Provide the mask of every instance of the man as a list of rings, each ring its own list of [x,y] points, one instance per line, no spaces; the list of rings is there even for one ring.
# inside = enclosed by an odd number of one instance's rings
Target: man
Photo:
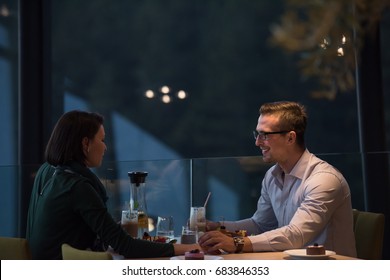
[[[280,251],[296,248],[304,248],[315,243],[324,245],[327,250],[332,250],[339,254],[356,257],[356,252],[353,228],[353,220],[350,191],[348,184],[342,174],[332,166],[309,152],[305,147],[304,136],[307,120],[305,109],[302,105],[295,102],[284,101],[264,104],[260,109],[260,114],[254,136],[256,140],[255,144],[260,148],[265,162],[276,163],[266,173],[262,183],[261,195],[258,201],[257,210],[251,218],[233,222],[223,222],[228,231],[247,230],[249,237],[239,238],[232,238],[216,230],[221,224],[217,222],[208,222],[208,232],[199,238],[199,243],[204,250],[211,252],[221,249],[228,252],[235,252]]]

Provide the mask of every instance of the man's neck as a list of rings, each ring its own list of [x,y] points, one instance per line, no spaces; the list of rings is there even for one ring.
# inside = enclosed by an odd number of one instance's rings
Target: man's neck
[[[305,149],[296,149],[292,151],[291,152],[289,158],[284,162],[283,163],[279,163],[280,168],[281,167],[285,174],[289,174],[301,157],[302,155],[305,151]]]

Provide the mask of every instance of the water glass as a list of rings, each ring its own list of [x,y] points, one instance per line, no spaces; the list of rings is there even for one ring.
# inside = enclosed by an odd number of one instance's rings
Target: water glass
[[[174,228],[173,217],[171,216],[159,216],[157,220],[157,225],[156,236],[160,236],[168,238],[170,240],[174,239]]]

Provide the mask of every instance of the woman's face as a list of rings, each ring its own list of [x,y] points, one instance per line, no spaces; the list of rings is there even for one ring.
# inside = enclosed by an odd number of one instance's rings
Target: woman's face
[[[85,163],[87,167],[97,167],[101,165],[103,159],[104,153],[106,150],[106,144],[104,143],[105,139],[105,133],[103,125],[101,125],[98,131],[95,135],[93,139],[91,140],[86,137],[83,140],[83,145],[84,153],[86,157]]]

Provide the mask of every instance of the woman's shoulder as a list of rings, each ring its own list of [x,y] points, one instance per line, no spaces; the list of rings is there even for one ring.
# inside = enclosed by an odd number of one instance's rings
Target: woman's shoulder
[[[45,174],[50,173],[52,175],[55,171],[55,167],[51,165],[47,162],[44,162],[39,168],[37,172],[37,174]]]
[[[51,165],[48,163],[46,162],[42,164],[38,169],[35,176],[35,181],[37,182],[41,182],[41,181],[45,182],[52,177],[55,171],[55,168]]]

